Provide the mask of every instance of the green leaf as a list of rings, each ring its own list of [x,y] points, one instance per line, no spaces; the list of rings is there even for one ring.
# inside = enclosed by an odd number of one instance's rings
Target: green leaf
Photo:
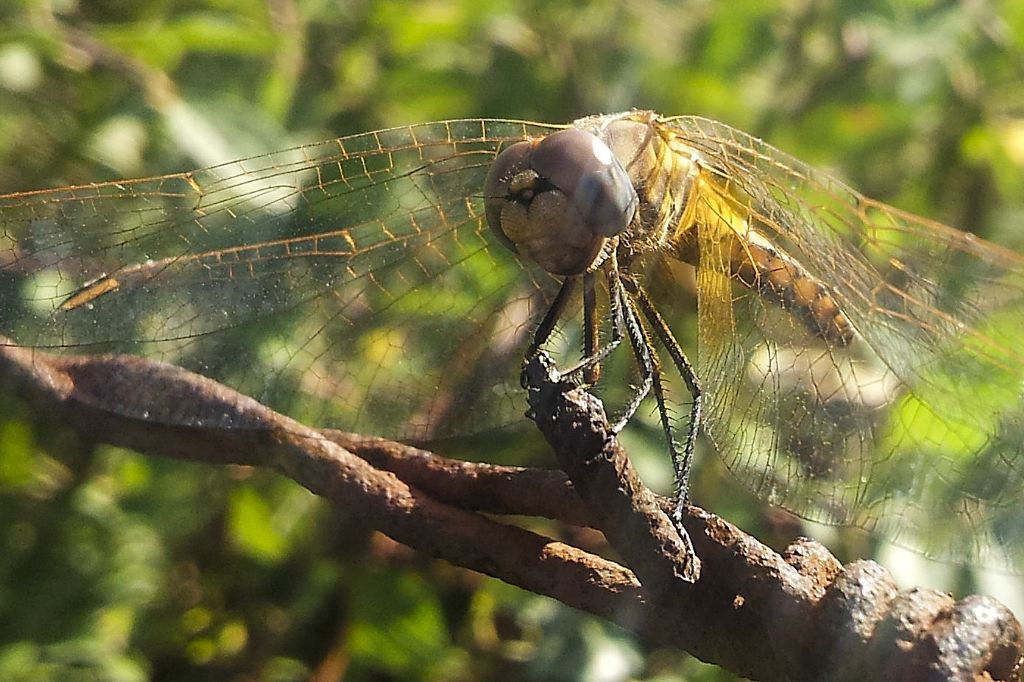
[[[356,579],[357,584],[352,585],[352,624],[349,637],[349,648],[354,661],[370,668],[412,679],[428,679],[440,669],[449,657],[450,641],[440,602],[432,585],[419,575],[380,570],[370,570]]]
[[[228,519],[228,530],[231,541],[240,551],[260,561],[271,563],[278,561],[285,555],[288,543],[283,535],[275,527],[273,521],[273,510],[259,493],[251,487],[245,486],[234,490],[230,497]]]

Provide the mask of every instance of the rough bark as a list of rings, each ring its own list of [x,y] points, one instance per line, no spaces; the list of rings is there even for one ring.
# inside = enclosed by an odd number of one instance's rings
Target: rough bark
[[[990,597],[971,597],[956,602],[948,595],[924,589],[898,590],[884,568],[867,560],[841,566],[820,544],[800,539],[780,555],[715,515],[691,506],[683,519],[690,538],[680,538],[665,513],[666,503],[645,489],[610,431],[601,406],[592,396],[540,372],[531,377],[530,400],[534,417],[567,473],[459,462],[391,441],[304,426],[224,386],[171,365],[126,356],[58,357],[0,343],[0,386],[11,386],[38,410],[55,416],[90,438],[151,454],[223,465],[242,464],[275,469],[403,544],[613,621],[650,642],[677,647],[749,678],[769,680],[856,679],[1019,680],[1024,634],[1011,612]],[[494,514],[537,515],[601,529],[626,566],[490,517]],[[180,420],[183,408],[193,416]]]

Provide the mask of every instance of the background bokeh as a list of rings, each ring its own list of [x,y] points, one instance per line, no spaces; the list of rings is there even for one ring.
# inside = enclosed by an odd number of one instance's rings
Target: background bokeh
[[[750,132],[900,208],[956,225],[1020,251],[1024,243],[1024,5],[1013,2],[829,2],[813,0],[659,2],[600,2],[236,0],[9,0],[0,6],[0,193],[176,171],[376,128],[445,118],[492,116],[563,122],[585,114],[635,108],[710,116]],[[82,442],[0,390],[0,679],[332,680],[505,679],[625,680],[732,679],[676,651],[650,650],[613,627],[507,585],[422,557],[373,533],[286,480],[240,468],[214,470]],[[859,533],[809,528],[744,496],[710,453],[696,471],[696,500],[770,542],[783,543],[795,533],[818,532],[843,559],[877,554],[903,581],[966,593],[988,591],[1024,612],[1021,579],[926,562]],[[629,445],[653,484],[665,487],[667,476],[661,444],[641,428],[628,430]]]

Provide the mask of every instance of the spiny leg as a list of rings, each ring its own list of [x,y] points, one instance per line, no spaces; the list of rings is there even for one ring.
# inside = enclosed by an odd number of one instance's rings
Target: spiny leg
[[[556,371],[558,376],[578,379],[582,375],[583,381],[592,386],[600,374],[600,365],[621,342],[623,335],[622,311],[620,301],[611,296],[612,337],[607,345],[601,347],[598,343],[598,326],[595,313],[596,299],[594,273],[586,273],[582,276],[584,287],[584,357],[576,364],[563,371]],[[534,334],[534,338],[527,350],[524,359],[524,367],[540,353],[543,346],[549,339],[567,306],[579,277],[567,277],[562,283],[561,287]],[[611,268],[617,272],[616,265],[612,263]],[[524,374],[520,382],[527,381]]]
[[[658,407],[660,420],[674,460],[679,455],[678,446],[673,434],[672,421],[668,411],[667,402],[665,396],[664,384],[662,379],[663,371],[660,359],[654,350],[652,339],[646,327],[640,324],[640,330],[643,335],[644,342],[651,361],[652,369],[652,388]],[[638,364],[643,365],[644,358],[639,347],[633,343],[635,354]]]
[[[596,317],[596,279],[593,272],[587,272],[583,278],[583,307],[584,329],[584,359],[594,356],[599,343],[599,329]],[[600,377],[602,366],[598,363],[594,363],[584,370],[584,380],[587,385],[592,386],[596,384]]]
[[[652,388],[658,407],[660,421],[671,453],[674,471],[677,476],[675,490],[678,499],[680,489],[678,477],[679,468],[678,464],[684,457],[675,437],[672,417],[669,413],[662,376],[663,370],[660,359],[653,349],[653,341],[647,328],[641,324],[641,329],[647,346],[652,349],[651,355],[654,361],[653,366],[654,370]],[[637,361],[641,362],[640,354],[637,354]]]
[[[657,403],[661,424],[666,437],[672,459],[675,476],[674,480],[676,500],[671,519],[683,544],[683,552],[694,561],[694,571],[690,575],[691,582],[696,580],[699,574],[699,562],[689,534],[683,523],[683,513],[688,497],[688,486],[687,479],[681,476],[688,476],[689,460],[685,453],[681,453],[674,435],[663,383],[661,362],[655,350],[647,328],[639,323],[637,327],[642,337],[642,344],[633,343],[633,348],[638,364],[643,366],[646,361],[650,361],[652,383],[651,387]]]
[[[663,423],[668,433],[675,475],[677,505],[674,514],[677,521],[681,521],[683,506],[688,503],[688,482],[696,440],[702,419],[702,391],[699,380],[692,366],[665,320],[644,291],[631,282],[625,284],[635,298],[641,310],[668,352],[691,394],[692,401],[686,437],[681,454],[671,434],[670,426],[667,422],[667,414],[662,413]]]
[[[587,297],[586,288],[593,288],[593,273],[584,274],[584,306],[591,306],[590,310],[584,309],[585,356],[580,362],[561,373],[564,377],[582,374],[585,379],[590,372],[596,377],[600,373],[599,366],[620,344],[623,338],[624,291],[618,277],[618,268],[613,255],[605,272],[608,279],[609,303],[611,318],[611,338],[607,344],[600,346],[597,342],[597,323],[593,308],[596,307],[596,296]],[[587,344],[593,344],[592,350],[587,348]]]
[[[576,280],[574,277],[567,277],[563,281],[559,290],[534,334],[534,338],[527,350],[525,355],[524,364],[535,358],[543,345],[547,342],[555,327],[564,312],[568,302],[571,297]]]
[[[618,420],[612,427],[613,432],[617,434],[623,429],[634,414],[645,397],[649,394],[654,383],[657,367],[655,356],[635,312],[633,304],[628,295],[616,267],[606,270],[610,300],[618,310],[618,323],[624,325],[640,367],[641,383],[634,391],[633,395]],[[622,333],[620,328],[618,333],[621,338]]]
[[[601,363],[619,346],[625,335],[624,328],[629,335],[631,343],[638,353],[638,362],[641,367],[642,383],[634,392],[622,415],[611,428],[617,434],[624,428],[643,400],[650,392],[654,381],[655,365],[650,345],[647,341],[632,304],[620,278],[614,253],[604,270],[607,282],[611,320],[611,339],[603,346],[599,346],[595,313],[596,301],[594,290],[593,273],[584,274],[584,312],[585,356],[580,362],[564,371],[558,372],[559,376],[568,377],[582,374],[585,380],[591,373],[596,377]],[[567,277],[544,317],[527,352],[525,364],[537,356],[541,347],[547,340],[565,309],[576,279]]]

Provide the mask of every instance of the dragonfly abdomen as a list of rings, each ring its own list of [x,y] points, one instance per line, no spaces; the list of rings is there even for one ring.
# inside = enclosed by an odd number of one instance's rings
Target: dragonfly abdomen
[[[855,333],[852,325],[827,287],[807,271],[796,261],[767,242],[758,233],[750,231],[744,239],[737,238],[732,241],[729,257],[730,274],[734,279],[772,301],[802,321],[811,333],[827,341],[845,346],[853,340]]]
[[[727,270],[731,278],[777,305],[802,322],[806,329],[819,338],[841,346],[850,345],[855,335],[852,324],[827,286],[808,271],[795,259],[780,249],[767,237],[752,226],[751,212],[746,202],[738,199],[729,191],[727,183],[722,183],[703,170],[688,182],[687,203],[672,237],[676,257],[694,265]]]

